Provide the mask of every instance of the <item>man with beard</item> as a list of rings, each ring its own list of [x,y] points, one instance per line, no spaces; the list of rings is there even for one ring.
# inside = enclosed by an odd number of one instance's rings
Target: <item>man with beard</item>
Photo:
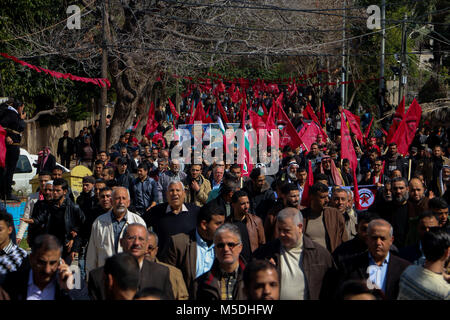
[[[144,220],[138,215],[128,210],[130,203],[130,198],[128,190],[123,187],[116,187],[112,193],[112,209],[99,217],[93,223],[86,256],[86,274],[94,269],[103,266],[107,258],[115,254],[124,251],[119,241],[122,236],[126,226],[133,223],[139,223],[146,226]]]
[[[412,178],[409,183],[408,213],[409,221],[408,232],[406,240],[405,245],[409,245],[417,242],[418,240],[417,228],[419,215],[424,212],[429,210],[428,204],[429,198],[425,196],[425,189],[423,183],[417,178]]]
[[[250,212],[256,215],[264,222],[268,210],[274,205],[275,201],[275,193],[271,190],[269,185],[266,180],[266,176],[261,172],[261,168],[254,168],[250,175],[250,180],[247,181],[243,190],[248,194],[250,202]]]
[[[389,146],[388,151],[384,157],[385,163],[385,173],[389,176],[391,176],[391,173],[395,170],[399,170],[401,173],[402,177],[407,177],[408,175],[408,165],[405,161],[403,157],[397,152],[397,144],[395,143],[390,143]]]
[[[138,262],[140,270],[138,290],[150,287],[156,288],[164,292],[165,295],[171,299],[173,299],[173,293],[170,281],[169,270],[167,267],[163,266],[145,259],[148,247],[149,236],[146,227],[138,223],[131,223],[125,230],[120,242],[124,252],[130,254],[136,258]],[[95,300],[105,300],[106,296],[102,284],[102,278],[104,271],[104,267],[102,266],[91,271],[89,278],[89,295]]]
[[[193,203],[200,207],[206,204],[209,194],[211,190],[211,186],[210,181],[205,178],[201,173],[202,171],[202,164],[191,164],[189,171],[189,175],[184,179],[183,183],[185,187],[186,191],[186,203]]]
[[[333,252],[341,243],[347,241],[348,237],[345,225],[345,221],[343,215],[335,208],[327,207],[328,201],[328,187],[320,183],[315,183],[309,190],[311,198],[310,207],[302,210],[302,214],[304,218],[304,223],[303,232],[314,241],[325,248],[327,248],[329,252]]]
[[[281,186],[281,192],[280,197],[281,201],[277,201],[276,205],[269,211],[264,222],[264,226],[266,241],[270,241],[274,239],[278,238],[277,228],[276,227],[276,219],[277,215],[282,209],[290,207],[298,209],[300,208],[300,200],[299,191],[297,187],[294,183],[286,183]]]
[[[327,176],[328,186],[340,186],[344,185],[343,180],[341,174],[338,169],[335,165],[330,156],[326,155],[325,155],[316,169],[316,173],[321,173],[326,175]]]
[[[427,182],[432,183],[433,187],[433,190],[437,195],[436,190],[437,185],[435,182],[439,180],[441,170],[445,164],[448,165],[450,164],[449,158],[445,157],[442,146],[438,145],[433,147],[433,154],[431,160],[427,162],[425,166],[425,170]]]
[[[409,221],[408,206],[408,202],[409,196],[407,179],[403,178],[394,178],[392,181],[392,186],[393,198],[392,205],[387,208],[387,213],[388,221],[392,224],[394,231],[394,243],[399,249],[405,246],[407,232],[408,232]]]
[[[444,163],[442,168],[437,178],[432,182],[431,189],[435,195],[439,197],[444,197],[448,202],[450,199],[450,160]]]
[[[388,181],[388,178],[384,173],[383,163],[381,159],[375,159],[373,169],[371,177],[372,183],[369,184],[374,184],[378,187],[380,187]]]

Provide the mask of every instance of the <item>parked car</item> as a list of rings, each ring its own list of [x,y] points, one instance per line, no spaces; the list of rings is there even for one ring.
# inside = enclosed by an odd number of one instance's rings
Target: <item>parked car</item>
[[[30,182],[37,173],[37,168],[32,165],[35,163],[37,163],[38,155],[29,154],[24,148],[20,148],[20,153],[19,157],[13,177],[14,185],[12,186],[14,191],[20,196],[26,196],[32,193],[32,186]],[[71,171],[60,164],[57,163],[57,165],[62,167],[65,173]]]

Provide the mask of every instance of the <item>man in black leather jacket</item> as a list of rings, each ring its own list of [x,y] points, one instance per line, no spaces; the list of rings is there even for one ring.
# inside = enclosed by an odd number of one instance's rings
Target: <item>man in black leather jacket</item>
[[[25,128],[25,124],[24,120],[27,115],[23,112],[24,108],[24,104],[20,101],[16,100],[3,111],[0,117],[0,124],[6,132],[5,142],[6,146],[5,168],[0,168],[0,178],[2,182],[0,185],[0,195],[5,197],[9,200],[19,200],[16,196],[12,194],[12,189],[13,177],[20,154],[20,144],[22,133]]]
[[[40,212],[38,214],[35,218],[24,221],[28,223],[44,225],[43,229],[44,233],[54,235],[63,245],[63,250],[62,257],[69,265],[77,253],[80,253],[82,240],[80,234],[82,225],[85,220],[85,216],[79,206],[66,197],[68,190],[68,184],[63,178],[58,178],[53,181],[53,203]]]

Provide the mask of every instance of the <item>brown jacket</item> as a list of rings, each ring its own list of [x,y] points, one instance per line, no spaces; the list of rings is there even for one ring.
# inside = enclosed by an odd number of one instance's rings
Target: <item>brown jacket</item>
[[[331,255],[326,249],[312,241],[309,237],[303,235],[303,258],[301,262],[301,267],[304,273],[307,282],[308,294],[310,300],[327,299],[331,299],[334,291],[337,272],[336,267]],[[277,239],[264,245],[254,252],[253,259],[265,259],[270,261],[272,258],[277,268],[281,284],[281,270],[280,259],[281,243],[279,239]]]
[[[166,267],[169,269],[170,282],[171,282],[174,298],[176,300],[188,300],[189,296],[184,279],[181,270],[171,265],[161,262],[156,259],[156,263],[157,263]]]
[[[326,238],[327,248],[329,252],[333,252],[340,244],[348,240],[348,234],[345,227],[345,220],[342,214],[335,208],[325,207],[323,211],[323,221],[326,233]],[[305,235],[307,228],[308,222],[308,218],[311,213],[311,208],[307,208],[301,211],[304,218],[303,227],[303,232]]]
[[[263,223],[261,219],[257,216],[253,214],[247,214],[246,217],[246,225],[248,232],[250,243],[251,251],[253,252],[261,245],[266,243],[266,242]]]
[[[184,179],[183,183],[185,187],[185,191],[186,195],[185,199],[185,203],[193,203],[198,206],[201,207],[205,204],[206,204],[209,194],[211,190],[211,185],[210,181],[206,179],[203,175],[200,175],[200,179],[202,180],[202,183],[198,192],[191,190],[191,179],[189,176],[185,179]]]
[[[278,236],[278,232],[276,226],[276,219],[277,215],[284,207],[283,203],[281,201],[277,201],[275,204],[268,212],[264,222],[264,228],[266,240],[269,241],[275,240]]]
[[[194,299],[195,295],[195,290],[196,266],[197,253],[196,232],[196,228],[188,234],[180,233],[170,237],[168,246],[161,256],[161,261],[173,266],[181,270],[189,295],[189,299]]]
[[[221,273],[219,264],[216,258],[210,271],[200,276],[196,281],[197,286],[196,299],[200,301],[222,300],[221,297]],[[247,297],[244,291],[243,273],[245,268],[245,262],[241,257],[239,260],[239,267],[238,267],[236,283],[233,289],[233,300],[247,300]]]

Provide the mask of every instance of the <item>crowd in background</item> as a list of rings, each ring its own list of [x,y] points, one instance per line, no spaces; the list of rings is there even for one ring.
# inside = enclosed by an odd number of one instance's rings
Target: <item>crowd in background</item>
[[[80,131],[78,137],[72,138],[65,132],[54,155],[46,148],[40,152],[38,162],[39,190],[29,196],[15,241],[10,241],[12,221],[4,210],[0,215],[0,296],[11,299],[142,299],[243,300],[276,299],[291,300],[344,299],[427,299],[448,300],[450,296],[449,282],[450,226],[448,215],[450,192],[449,128],[420,125],[406,157],[399,154],[395,143],[387,144],[382,131],[371,135],[361,145],[354,139],[358,165],[356,178],[359,185],[373,185],[376,189],[373,204],[366,210],[357,210],[351,188],[355,184],[348,159],[341,159],[341,105],[327,105],[325,132],[329,139],[319,135],[309,150],[287,147],[267,151],[280,154],[280,169],[275,175],[264,175],[264,163],[257,163],[248,176],[244,176],[241,165],[222,162],[191,164],[170,157],[171,152],[178,142],[166,140],[162,134],[185,122],[192,100],[202,101],[213,121],[217,121],[216,98],[220,99],[230,122],[241,123],[239,103],[233,103],[227,92],[216,96],[196,92],[182,99],[180,119],[175,120],[168,106],[160,105],[156,110],[157,130],[147,137],[130,128],[106,150],[99,148],[99,121]],[[83,190],[76,200],[56,161],[55,154],[63,166],[72,169],[71,160],[92,170],[93,174],[83,178]],[[302,111],[308,101],[319,114],[319,107],[314,105],[311,93],[285,99],[286,112],[298,132],[305,123]],[[262,102],[269,111],[276,94],[265,93],[259,98],[249,91],[248,108],[258,111]],[[68,267],[74,263],[80,268],[81,288],[73,288]],[[30,256],[19,246],[28,227],[27,241],[32,250]],[[360,120],[363,128],[370,123],[370,112],[364,112]],[[314,184],[306,186],[312,176]]]

